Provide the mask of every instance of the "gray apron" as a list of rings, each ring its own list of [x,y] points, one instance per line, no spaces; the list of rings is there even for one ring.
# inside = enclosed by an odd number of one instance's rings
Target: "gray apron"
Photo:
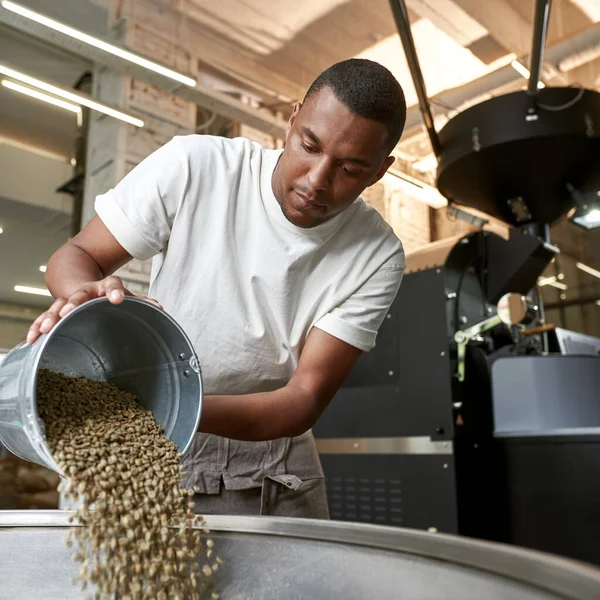
[[[185,473],[184,485],[197,491],[194,496],[195,512],[203,514],[270,515],[328,519],[329,515],[326,494],[325,479],[311,431],[300,436],[263,442],[242,442],[207,434],[198,434],[182,462]]]

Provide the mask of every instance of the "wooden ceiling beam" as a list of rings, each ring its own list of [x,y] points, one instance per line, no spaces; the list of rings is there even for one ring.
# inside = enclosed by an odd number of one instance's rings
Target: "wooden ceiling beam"
[[[505,47],[508,51],[520,56],[528,54],[531,48],[532,27],[531,22],[526,19],[506,0],[487,0],[483,2],[479,0],[454,0],[454,2],[490,33],[493,38]],[[531,0],[526,1],[532,5]]]

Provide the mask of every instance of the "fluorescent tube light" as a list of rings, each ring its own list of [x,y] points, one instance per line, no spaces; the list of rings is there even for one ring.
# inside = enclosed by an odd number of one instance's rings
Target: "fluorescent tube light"
[[[13,139],[0,136],[0,144],[6,144],[25,151],[34,153],[44,157],[62,162],[69,162],[69,158],[33,145],[21,142]]]
[[[65,101],[48,95],[38,91],[19,84],[12,81],[3,79],[1,82],[2,86],[14,91],[19,92],[23,94],[56,106],[75,113],[81,113],[81,107],[77,105]]]
[[[542,287],[550,284],[551,283],[556,281],[556,277],[545,277],[547,278],[542,278],[538,279],[538,283],[537,281],[538,286]]]
[[[164,66],[97,38],[24,7],[8,0],[2,0],[2,6],[6,9],[87,44],[167,77],[188,86],[192,87],[196,87],[196,80],[186,75],[168,68]]]
[[[408,175],[394,169],[388,169],[384,176],[383,180],[389,182],[390,185],[395,185],[403,188],[414,198],[424,203],[433,208],[442,208],[447,206],[447,199],[434,187],[414,179]]]
[[[33,87],[41,89],[51,94],[89,108],[139,127],[143,127],[144,123],[142,120],[103,104],[95,101],[89,98],[53,85],[10,68],[4,65],[0,64],[0,74],[4,75]]]
[[[51,296],[50,291],[45,288],[40,288],[28,286],[20,285],[14,285],[14,291],[22,293],[44,296]]]
[[[518,61],[514,59],[511,63],[511,65],[515,71],[517,71],[520,75],[526,79],[529,79],[530,75],[530,71],[523,65]]]
[[[564,291],[568,289],[567,285],[558,281],[557,282],[557,277],[553,276],[554,277],[549,277],[543,278],[538,280],[538,286],[543,287],[548,285]]]
[[[585,272],[595,277],[600,279],[600,271],[599,271],[588,266],[580,262],[576,262],[576,267]]]
[[[523,77],[526,79],[530,79],[530,71],[521,63],[517,60],[514,60],[510,63],[513,68],[516,71]],[[538,89],[541,89],[545,87],[545,84],[540,80],[538,83]]]

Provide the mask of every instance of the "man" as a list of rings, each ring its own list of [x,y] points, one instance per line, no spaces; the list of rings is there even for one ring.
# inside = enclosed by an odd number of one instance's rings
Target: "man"
[[[83,301],[106,295],[111,302],[119,304],[127,293],[120,279],[110,275],[134,257],[143,260],[154,256],[150,293],[179,323],[194,343],[203,371],[205,394],[199,432],[184,460],[187,486],[197,486],[196,510],[203,513],[264,514],[328,518],[323,472],[310,430],[362,353],[374,347],[376,334],[399,288],[405,264],[401,243],[376,211],[359,198],[364,189],[380,180],[394,160],[390,154],[401,134],[407,112],[402,88],[387,69],[371,61],[354,59],[335,64],[318,77],[289,119],[284,150],[266,150],[248,140],[200,136],[176,137],[141,163],[114,188],[96,199],[97,215],[81,232],[53,255],[47,267],[46,282],[57,301],[33,323],[28,336],[30,343]]]

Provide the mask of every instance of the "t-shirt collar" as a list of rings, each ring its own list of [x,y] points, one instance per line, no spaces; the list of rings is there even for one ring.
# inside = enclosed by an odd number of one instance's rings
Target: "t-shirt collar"
[[[280,225],[290,231],[302,236],[316,238],[325,238],[332,234],[348,217],[353,208],[349,208],[331,219],[312,228],[302,228],[295,225],[286,218],[277,199],[274,194],[272,187],[272,179],[273,173],[283,152],[282,148],[277,150],[264,150],[261,172],[261,194],[269,216]]]

